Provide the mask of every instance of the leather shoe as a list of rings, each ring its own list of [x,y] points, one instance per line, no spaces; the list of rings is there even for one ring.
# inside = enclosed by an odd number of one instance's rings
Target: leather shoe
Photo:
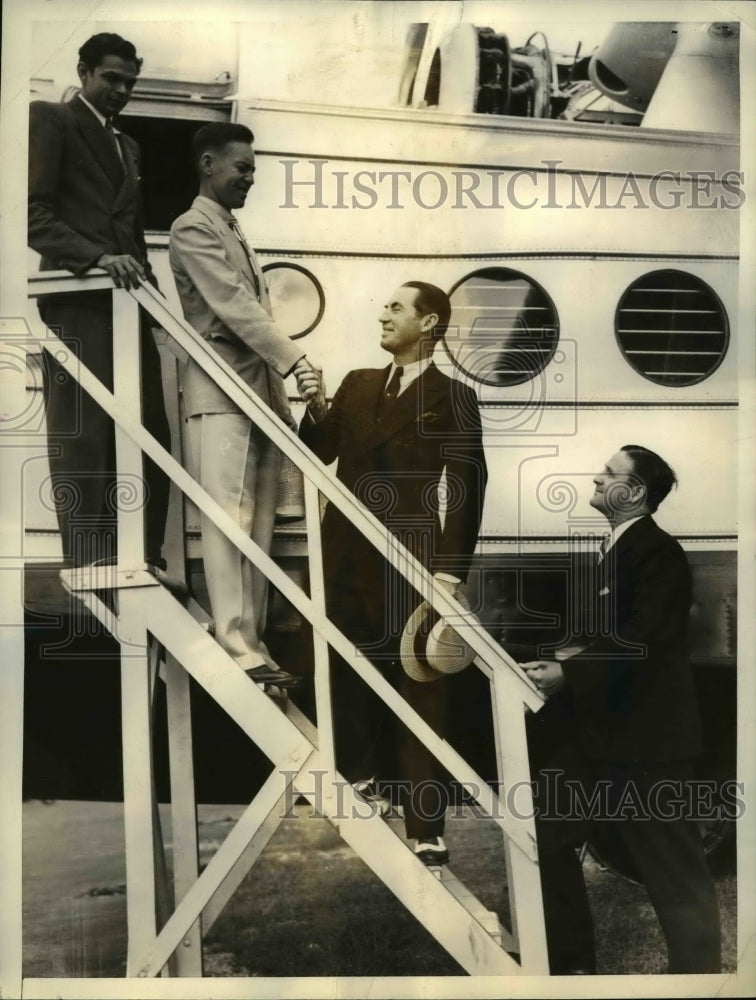
[[[415,856],[428,867],[438,867],[448,864],[449,858],[449,852],[441,836],[420,838],[415,845]]]
[[[301,682],[300,678],[280,669],[275,669],[263,664],[245,670],[246,675],[256,683],[268,685],[274,685],[280,688],[291,688],[299,685]]]
[[[378,815],[384,817],[388,815],[392,809],[391,801],[381,793],[376,778],[373,777],[360,780],[352,784],[354,791],[366,802],[373,806]]]

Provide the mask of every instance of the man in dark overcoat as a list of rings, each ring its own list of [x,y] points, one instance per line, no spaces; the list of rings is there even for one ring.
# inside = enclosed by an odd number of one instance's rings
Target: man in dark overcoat
[[[594,928],[577,848],[587,836],[599,835],[625,854],[647,890],[667,943],[669,973],[714,973],[720,971],[720,933],[717,898],[691,805],[695,803],[693,759],[702,749],[699,717],[688,649],[688,625],[691,602],[691,573],[682,545],[657,525],[652,516],[677,481],[673,471],[659,455],[640,445],[625,445],[595,474],[591,505],[606,518],[611,531],[602,544],[597,565],[580,569],[590,596],[583,613],[584,629],[556,649],[552,659],[531,660],[523,665],[548,701],[529,721],[529,741],[536,784],[537,832],[549,959],[552,975],[595,972]]]
[[[444,374],[433,362],[433,350],[448,326],[451,308],[447,294],[432,284],[411,280],[392,293],[381,315],[381,347],[394,357],[387,368],[354,370],[347,375],[328,408],[322,390],[310,400],[299,433],[323,462],[338,461],[337,475],[363,505],[387,527],[453,596],[466,578],[478,537],[487,477],[477,396],[469,386]],[[448,710],[448,677],[423,683],[408,676],[400,664],[400,639],[409,617],[422,598],[335,506],[327,506],[322,527],[328,615],[440,735],[444,735]],[[369,798],[380,798],[379,778],[396,778],[407,783],[404,805],[407,836],[416,840],[416,853],[426,864],[444,864],[449,856],[442,839],[444,798],[436,760],[342,661],[333,672],[336,757],[339,770]]]

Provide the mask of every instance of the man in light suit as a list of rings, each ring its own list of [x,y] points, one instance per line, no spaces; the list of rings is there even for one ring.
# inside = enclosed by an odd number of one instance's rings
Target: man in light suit
[[[720,970],[720,937],[717,898],[697,828],[684,807],[692,771],[691,759],[701,751],[700,723],[688,653],[687,631],[691,599],[691,573],[680,543],[658,527],[651,516],[676,482],[674,472],[656,453],[638,445],[625,445],[595,477],[591,505],[605,516],[612,529],[596,570],[586,622],[593,622],[590,632],[574,636],[556,650],[554,659],[528,661],[524,667],[548,700],[528,721],[532,763],[540,774],[535,804],[542,813],[536,824],[551,974],[595,972],[592,920],[576,846],[597,832],[612,839],[629,857],[648,892],[667,942],[669,973],[714,973]],[[596,793],[596,816],[586,805]],[[582,789],[582,795],[564,793]]]
[[[447,329],[451,311],[448,295],[434,285],[413,280],[395,290],[381,314],[381,347],[394,357],[388,368],[353,371],[345,378],[328,408],[321,379],[315,375],[307,413],[300,425],[300,436],[324,462],[338,461],[337,476],[453,595],[465,579],[477,541],[487,476],[477,398],[472,389],[442,373],[432,362],[433,349]],[[448,701],[448,678],[422,684],[406,675],[399,662],[400,638],[411,612],[422,602],[420,596],[333,504],[327,506],[323,521],[324,561],[328,615],[440,735],[444,735]],[[410,784],[404,801],[407,836],[416,840],[416,854],[428,865],[444,864],[449,856],[442,839],[444,794],[438,783],[439,770],[435,759],[356,676],[352,668],[337,659],[333,671],[336,748],[338,769],[367,797],[380,802],[380,783],[370,779],[399,777]],[[443,522],[440,512],[439,494],[445,476],[447,504]],[[398,743],[399,762],[391,759]],[[305,375],[303,383],[309,390],[311,379]]]
[[[312,370],[301,349],[278,329],[270,314],[270,304],[263,274],[231,211],[243,206],[254,179],[253,133],[243,125],[220,122],[200,128],[192,141],[200,188],[191,208],[175,221],[170,233],[169,257],[185,317],[260,398],[286,423],[293,424],[283,378]],[[281,454],[264,433],[245,416],[194,361],[189,360],[184,377],[184,402],[190,442],[190,470],[203,487],[266,553],[271,551]],[[267,606],[267,580],[204,514],[202,518],[203,562],[217,641],[255,681],[289,685],[295,680],[272,661],[263,640]]]
[[[105,268],[118,287],[136,287],[143,279],[155,283],[147,258],[143,228],[139,179],[139,148],[133,140],[115,128],[114,119],[127,104],[142,64],[133,45],[114,33],[93,35],[80,49],[77,69],[82,91],[67,104],[32,102],[30,109],[28,242],[42,256],[41,270],[65,269],[80,277],[93,267]],[[46,414],[52,483],[65,561],[78,566],[115,557],[115,452],[112,422],[47,351],[44,355]],[[39,302],[42,319],[107,387],[112,389],[112,295],[108,290],[47,296]],[[170,434],[163,402],[159,356],[146,315],[140,313],[144,425],[169,450]],[[146,558],[152,568],[163,566],[161,554],[168,498],[169,479],[150,460],[146,460]]]

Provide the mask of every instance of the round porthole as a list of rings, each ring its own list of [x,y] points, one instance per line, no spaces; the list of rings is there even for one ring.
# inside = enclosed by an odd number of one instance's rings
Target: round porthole
[[[490,267],[469,274],[454,286],[450,293],[452,308],[451,320],[443,343],[454,364],[472,378],[490,386],[509,386],[526,382],[540,373],[554,356],[559,338],[558,316],[551,299],[539,285],[522,273],[508,268]]]
[[[325,305],[325,296],[321,285],[311,273],[299,265],[288,263],[272,263],[264,266],[263,270],[271,301],[272,310],[276,323],[286,335],[293,339],[303,337],[315,328],[323,316]]]
[[[729,328],[725,310],[717,295],[700,278],[675,270],[661,270],[647,274],[633,283],[622,296],[616,312],[615,328],[618,344],[625,358],[635,371],[656,384],[677,387],[693,385],[704,380],[716,370],[725,356],[729,341]]]

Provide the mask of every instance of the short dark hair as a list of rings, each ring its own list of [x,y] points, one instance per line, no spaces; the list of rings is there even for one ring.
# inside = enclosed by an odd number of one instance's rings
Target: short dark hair
[[[402,287],[416,288],[415,307],[422,317],[434,312],[438,317],[438,321],[432,331],[432,339],[436,341],[441,339],[447,331],[451,315],[451,303],[447,294],[440,288],[432,284],[421,281],[409,281],[404,283]]]
[[[79,51],[79,59],[87,68],[91,72],[101,65],[107,55],[112,55],[134,63],[139,73],[143,60],[137,56],[136,49],[134,45],[117,34],[104,32],[93,35],[82,45]]]
[[[199,165],[200,157],[207,151],[220,151],[228,144],[233,142],[254,143],[254,135],[248,127],[240,123],[222,122],[218,122],[204,125],[194,133],[192,140],[195,168]]]
[[[660,504],[677,484],[677,478],[671,467],[656,453],[642,446],[630,444],[624,446],[619,450],[629,456],[633,464],[633,472],[646,488],[646,501],[651,513],[655,512]]]

